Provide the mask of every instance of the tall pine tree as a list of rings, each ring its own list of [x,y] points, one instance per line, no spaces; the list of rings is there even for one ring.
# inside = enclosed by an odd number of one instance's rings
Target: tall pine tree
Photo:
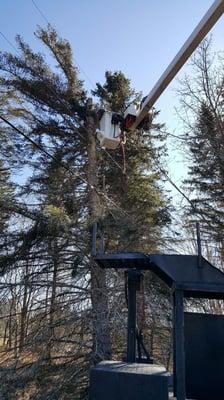
[[[182,105],[183,119],[185,121],[186,133],[184,137],[190,161],[189,170],[189,176],[186,183],[193,194],[192,199],[195,206],[196,214],[201,215],[201,222],[204,228],[204,234],[208,237],[213,239],[218,247],[220,247],[223,259],[223,249],[224,209],[223,194],[224,196],[224,169],[223,165],[224,135],[223,104],[224,81],[223,76],[223,56],[220,52],[218,58],[212,55],[211,44],[209,41],[204,41],[195,56],[193,64],[194,72],[193,78],[186,77],[180,88],[180,101]],[[195,216],[195,212],[191,208],[189,212]]]

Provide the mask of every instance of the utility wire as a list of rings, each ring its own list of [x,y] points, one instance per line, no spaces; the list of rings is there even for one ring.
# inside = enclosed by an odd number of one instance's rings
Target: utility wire
[[[56,160],[56,158],[52,155],[45,149],[33,140],[21,130],[14,125],[9,121],[7,119],[0,115],[0,119],[3,121],[12,128],[16,131],[34,146],[40,150],[42,152],[49,157],[54,160]]]
[[[49,87],[50,90],[53,95],[56,96],[60,103],[68,110],[68,111],[70,115],[71,111],[68,106],[66,102],[61,98],[53,88]],[[105,148],[101,148],[104,152],[123,173],[123,168],[111,155]],[[15,50],[18,55],[20,55],[20,54],[17,49],[7,37],[0,31],[1,36],[5,39],[10,46]],[[87,133],[89,133],[88,132],[85,126],[83,125],[78,121],[76,121],[83,130]],[[83,140],[85,140],[85,138],[78,130],[77,132],[76,132],[78,135]],[[66,120],[67,123],[70,123],[68,122],[70,121]],[[25,61],[24,60],[26,66],[27,65]],[[93,87],[93,83],[91,83],[92,85]],[[76,59],[75,62],[77,63]]]
[[[53,95],[56,96],[60,103],[66,108],[69,113],[70,116],[71,111],[68,106],[66,102],[62,99],[52,87],[48,87],[48,88]],[[14,49],[19,56],[20,56],[20,54],[18,50],[6,36],[0,31],[1,36],[5,39],[10,46]],[[84,136],[79,132],[77,130],[77,134],[84,140],[85,140]],[[77,121],[75,121],[79,123],[80,127],[81,127],[85,130],[87,129],[83,126]],[[24,64],[27,66],[28,66],[25,60],[23,60]],[[67,119],[66,122],[68,123]]]
[[[181,195],[191,206],[195,213],[201,215],[202,219],[205,220],[204,215],[200,212],[199,212],[194,204],[188,197],[177,185],[169,176],[163,169],[158,166],[158,168],[161,173],[166,179]],[[0,115],[0,117],[2,120],[13,128],[19,133],[26,139],[28,140],[41,151],[45,153],[49,157],[57,161],[53,156],[31,139],[25,134],[12,124]],[[102,148],[102,149],[107,155],[122,172],[124,170],[120,165],[111,155],[106,149]],[[68,107],[66,101],[65,104],[55,91],[50,87],[51,92],[58,98],[58,100],[68,109],[70,114],[71,110]],[[31,1],[37,9],[48,24],[51,25],[48,20],[38,7],[34,0]],[[4,34],[0,31],[1,36],[12,46],[15,51],[19,54],[16,48],[7,38]],[[110,201],[110,203],[116,205],[116,209],[120,207],[107,196],[102,191],[102,195]],[[78,122],[80,127],[87,132],[87,128]],[[81,138],[85,140],[84,136],[79,132],[77,130],[77,133]],[[78,176],[85,183],[90,186],[87,180]],[[64,168],[73,173],[66,165],[62,164]],[[94,187],[95,190],[98,191],[98,189]]]
[[[66,102],[62,99],[52,87],[50,87],[48,88],[53,95],[56,96],[60,103],[66,108],[70,116],[71,111],[68,106]],[[20,56],[20,54],[18,50],[8,38],[0,31],[1,36],[5,39],[10,46],[14,49],[19,56]],[[79,132],[77,130],[77,134],[84,140],[85,140],[84,136]],[[83,128],[86,132],[87,130],[84,126],[79,123],[79,121],[77,121],[81,128]],[[23,60],[25,65],[27,66],[27,64],[25,60]],[[68,123],[67,119],[66,122]]]
[[[14,45],[3,33],[3,32],[0,31],[0,34],[9,45],[18,53],[18,51],[16,47]]]
[[[112,200],[103,192],[99,190],[93,185],[90,184],[86,179],[82,177],[77,173],[69,168],[67,164],[60,162],[59,163],[56,157],[55,157],[44,148],[37,143],[33,140],[20,129],[18,128],[4,117],[0,115],[0,119],[6,123],[6,124],[12,128],[24,138],[37,148],[43,153],[63,167],[64,169],[87,185],[91,190],[95,190],[95,191],[98,195],[103,197],[115,207],[120,211],[121,211],[125,214],[127,214],[128,213],[123,210]]]
[[[95,85],[91,79],[87,74],[75,57],[73,55],[74,59],[74,60],[79,69],[83,74],[86,78],[94,90],[95,90]],[[40,8],[34,0],[31,0],[36,9],[48,25],[52,26],[52,25],[49,20],[46,16],[45,14]],[[123,172],[123,168],[111,155],[105,148],[102,148],[106,155],[107,153],[108,158],[110,158],[119,169]],[[84,128],[83,126],[82,128]]]
[[[45,21],[48,25],[53,26],[50,22],[46,15],[40,8],[34,0],[31,0],[36,9],[40,14]],[[74,58],[75,61],[78,67],[83,74],[87,79],[94,90],[95,90],[95,85],[91,79],[87,74],[85,71],[78,62],[76,58]]]
[[[163,169],[157,165],[158,168],[161,173],[166,179],[181,195],[190,205],[193,211],[197,214],[201,216],[203,221],[207,221],[206,220],[203,214],[203,213],[200,212],[195,205],[189,198],[177,185]]]
[[[43,13],[39,7],[34,0],[32,0],[32,2],[34,6],[40,14],[47,24],[51,25],[44,13]]]
[[[40,8],[34,0],[31,0],[34,6],[39,13],[48,25],[52,26],[52,25],[48,19],[45,14]],[[94,83],[92,81],[85,71],[77,61],[76,57],[75,59],[74,57],[75,62],[80,70],[89,82],[93,88],[94,90],[95,86]]]
[[[105,148],[101,148],[113,162],[123,173],[123,167],[121,167],[121,166],[111,155]]]
[[[89,183],[86,179],[77,174],[76,172],[71,170],[65,163],[59,162],[58,161],[54,156],[41,146],[33,140],[20,129],[18,128],[4,117],[0,115],[0,119],[6,123],[6,124],[12,128],[24,138],[28,141],[34,146],[40,150],[40,151],[59,164],[67,171],[73,176],[73,175],[87,185],[91,190],[95,190],[98,195],[103,197],[109,202],[117,209],[123,213],[125,215],[127,215],[127,212],[122,209],[112,200],[103,192],[99,191],[96,187],[90,184]],[[197,209],[193,203],[185,194],[172,180],[166,172],[159,167],[158,167],[160,171],[177,191],[183,196],[191,206],[195,213],[200,215],[202,218],[202,220],[206,222],[206,220],[203,214],[197,210]]]

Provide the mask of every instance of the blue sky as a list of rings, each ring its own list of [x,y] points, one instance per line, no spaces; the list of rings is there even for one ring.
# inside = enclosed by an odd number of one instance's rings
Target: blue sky
[[[130,78],[135,89],[147,94],[212,3],[212,0],[90,0],[35,0],[37,4],[51,23],[56,27],[60,34],[71,42],[74,52],[74,57],[93,83],[103,80],[105,70],[121,70]],[[14,38],[17,33],[21,34],[30,45],[37,50],[42,50],[33,34],[38,24],[45,27],[46,23],[34,6],[31,0],[1,0],[0,29],[10,41],[14,42]],[[161,111],[160,121],[166,123],[171,131],[180,127],[174,109],[177,104],[175,89],[178,85],[175,80],[160,98],[156,105]],[[221,50],[223,46],[223,36],[224,20],[222,17],[212,30],[214,49]],[[185,169],[175,163],[170,164],[172,175],[179,181]],[[0,39],[0,49],[13,51],[1,36]],[[86,82],[86,87],[92,89],[91,84],[81,72],[81,76]],[[178,77],[186,71],[188,67],[184,67]],[[171,153],[171,159],[174,155],[182,161],[178,155]]]

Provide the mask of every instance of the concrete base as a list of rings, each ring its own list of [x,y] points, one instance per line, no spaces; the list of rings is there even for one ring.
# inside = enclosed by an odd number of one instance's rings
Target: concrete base
[[[128,363],[113,361],[103,361],[90,370],[90,400],[168,400],[169,396],[168,391],[168,379],[169,375],[164,367],[156,365]]]

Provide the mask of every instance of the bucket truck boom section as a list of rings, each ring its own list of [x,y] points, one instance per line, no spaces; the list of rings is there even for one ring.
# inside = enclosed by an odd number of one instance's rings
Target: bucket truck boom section
[[[144,101],[140,110],[138,113],[134,123],[133,123],[129,129],[131,131],[138,127],[143,120],[146,116],[159,97],[177,74],[182,67],[190,57],[196,48],[209,32],[218,20],[222,15],[224,11],[224,0],[216,0],[207,12],[189,37],[175,57],[164,72]]]

